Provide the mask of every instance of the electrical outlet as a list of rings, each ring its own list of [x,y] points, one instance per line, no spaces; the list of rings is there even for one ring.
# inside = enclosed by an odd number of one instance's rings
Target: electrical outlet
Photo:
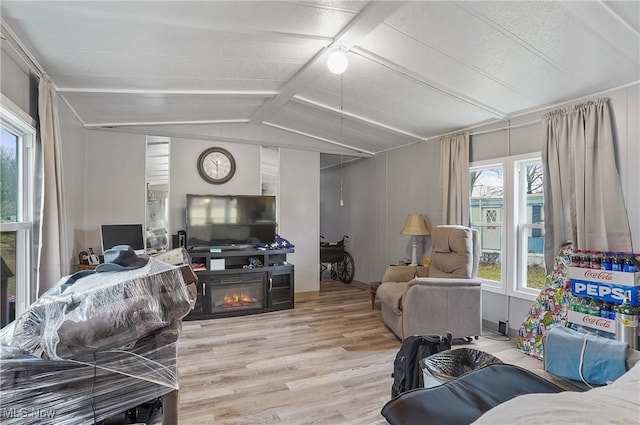
[[[507,327],[508,321],[499,321],[498,330],[498,332],[502,334],[503,335],[507,335],[508,329],[507,331]]]

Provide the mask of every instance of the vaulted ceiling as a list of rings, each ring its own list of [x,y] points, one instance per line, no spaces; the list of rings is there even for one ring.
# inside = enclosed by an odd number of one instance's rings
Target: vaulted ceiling
[[[640,81],[640,2],[598,1],[512,2],[360,1],[105,1],[1,1],[3,37],[15,37],[57,85],[60,95],[87,128],[108,128],[119,131],[313,149],[327,155],[323,164],[331,164],[331,155],[368,156],[482,123],[503,120],[528,111]],[[325,65],[328,55],[337,45],[347,50],[349,67],[341,76],[330,73]]]

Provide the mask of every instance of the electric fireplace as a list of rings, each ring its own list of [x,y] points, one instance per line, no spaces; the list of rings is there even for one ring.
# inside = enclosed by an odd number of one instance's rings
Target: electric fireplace
[[[213,314],[220,313],[239,312],[253,310],[261,310],[266,307],[265,289],[262,277],[259,275],[254,277],[238,279],[230,278],[207,286],[207,295],[209,296],[210,310]]]

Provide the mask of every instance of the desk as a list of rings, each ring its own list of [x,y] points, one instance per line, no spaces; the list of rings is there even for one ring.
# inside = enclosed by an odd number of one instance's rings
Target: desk
[[[95,269],[97,265],[79,264],[75,264],[74,267],[74,272],[82,271],[87,270],[95,270]]]

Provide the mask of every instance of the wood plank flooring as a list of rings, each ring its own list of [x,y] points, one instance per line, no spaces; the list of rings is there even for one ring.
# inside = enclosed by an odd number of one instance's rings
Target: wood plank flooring
[[[349,285],[332,281],[322,282],[319,299],[295,304],[295,309],[250,316],[184,322],[179,344],[179,368],[180,390],[179,421],[181,425],[217,424],[221,425],[284,424],[288,425],[323,424],[356,425],[387,425],[379,411],[390,398],[392,364],[401,343],[382,323],[379,305],[371,311],[369,291],[360,285]],[[482,337],[468,346],[492,353],[507,363],[513,363],[543,375],[542,362],[516,351],[514,341],[503,341]],[[495,339],[506,339],[497,334]]]

